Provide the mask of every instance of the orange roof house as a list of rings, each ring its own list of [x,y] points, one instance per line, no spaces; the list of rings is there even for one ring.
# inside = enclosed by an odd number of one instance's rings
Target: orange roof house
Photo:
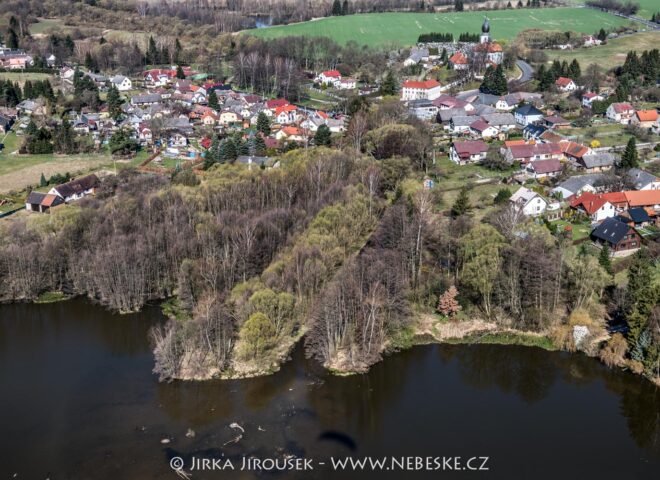
[[[630,208],[637,207],[649,207],[658,210],[660,209],[660,190],[636,190],[632,191],[625,191],[624,193],[629,204]]]

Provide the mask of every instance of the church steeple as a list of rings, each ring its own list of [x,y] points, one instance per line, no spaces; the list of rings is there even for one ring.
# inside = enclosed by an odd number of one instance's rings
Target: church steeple
[[[487,17],[484,17],[484,21],[482,25],[482,33],[489,33],[490,29],[490,25]]]
[[[485,17],[482,26],[481,30],[482,32],[480,38],[480,43],[490,43],[490,26],[489,21],[487,17]]]

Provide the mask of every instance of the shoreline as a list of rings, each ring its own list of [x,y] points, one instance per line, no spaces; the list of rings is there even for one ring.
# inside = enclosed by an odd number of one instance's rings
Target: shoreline
[[[442,319],[436,315],[429,313],[418,313],[414,325],[407,331],[404,339],[389,339],[382,352],[382,357],[377,363],[384,361],[386,357],[417,346],[433,344],[461,345],[494,344],[505,346],[522,346],[542,349],[548,351],[559,351],[576,354],[582,354],[595,359],[608,368],[616,368],[644,378],[660,388],[660,378],[651,378],[634,371],[626,364],[611,366],[605,364],[598,356],[579,349],[571,351],[557,347],[547,333],[527,331],[498,326],[497,324],[479,319],[454,321]],[[266,366],[253,361],[243,361],[233,357],[227,370],[210,369],[202,375],[183,375],[169,380],[187,382],[215,380],[239,380],[272,375],[280,371],[283,365],[291,359],[291,354],[298,344],[305,336],[306,330],[303,326],[295,336],[281,341],[268,358]],[[348,368],[335,361],[322,365],[331,375],[344,377],[367,373],[373,365],[364,365],[359,368]],[[22,300],[26,303],[41,304],[58,303],[78,298],[78,295],[68,295],[60,291],[43,292],[36,300]],[[174,310],[166,308],[176,296],[158,302],[162,315],[169,320],[178,321]],[[20,303],[15,300],[4,303]],[[125,313],[117,312],[120,316]]]

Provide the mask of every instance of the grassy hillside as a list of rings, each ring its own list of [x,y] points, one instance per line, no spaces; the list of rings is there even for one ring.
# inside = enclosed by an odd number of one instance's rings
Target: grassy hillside
[[[445,14],[427,13],[391,13],[365,14],[325,18],[309,22],[251,30],[244,33],[266,38],[273,38],[292,35],[315,36],[327,36],[342,44],[352,40],[358,43],[373,46],[399,45],[404,46],[415,44],[420,33],[435,32],[452,32],[456,38],[461,32],[479,32],[485,12],[454,12]],[[595,10],[582,8],[556,8],[552,9],[538,9],[504,10],[487,12],[491,25],[491,33],[494,39],[506,40],[515,37],[520,31],[531,28],[592,33],[603,27],[607,29],[627,24],[628,20]]]
[[[579,61],[583,70],[588,65],[592,63],[596,63],[602,67],[608,69],[623,64],[628,51],[633,50],[640,51],[656,48],[660,45],[660,31],[646,32],[614,39],[608,41],[607,45],[591,48],[584,48],[571,51],[547,50],[549,58],[570,61],[575,58]]]

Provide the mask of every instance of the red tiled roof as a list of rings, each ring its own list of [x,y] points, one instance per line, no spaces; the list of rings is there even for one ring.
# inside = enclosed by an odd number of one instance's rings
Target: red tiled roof
[[[548,159],[544,160],[539,160],[535,161],[530,164],[536,173],[541,174],[546,174],[551,173],[558,172],[562,170],[561,162],[557,159]]]
[[[457,153],[461,157],[466,157],[475,154],[486,152],[488,151],[488,147],[486,143],[481,140],[475,140],[473,141],[460,141],[454,142],[453,147]]]
[[[571,207],[575,208],[580,207],[585,210],[586,213],[590,215],[594,213],[607,203],[608,201],[600,196],[594,194],[590,192],[584,192],[579,196],[574,198],[570,203]]]
[[[624,103],[612,103],[611,105],[616,113],[623,113],[628,112],[634,110],[632,106],[628,103],[622,102]]]
[[[455,64],[468,64],[468,60],[466,56],[462,53],[461,52],[457,52],[449,58],[449,62]]]
[[[565,87],[571,84],[573,81],[572,79],[565,77],[559,77],[555,82],[556,85],[560,87]]]
[[[272,99],[274,100],[270,100],[266,101],[266,108],[271,109],[273,109],[284,106],[289,104],[289,102],[285,99]]]
[[[437,87],[441,85],[438,81],[435,80],[417,81],[408,80],[403,83],[403,87],[406,88],[425,89],[429,89]]]
[[[326,77],[339,78],[341,77],[341,73],[337,70],[328,70],[321,73]]]
[[[482,132],[489,127],[489,124],[482,119],[479,119],[470,125],[470,129],[471,128],[479,132]]]
[[[658,118],[658,114],[657,110],[653,109],[651,110],[639,110],[635,112],[635,114],[639,121],[643,122],[652,121],[656,121]]]
[[[660,190],[640,190],[638,191],[625,191],[624,193],[628,202],[631,207],[648,207],[656,205],[660,205]]]

